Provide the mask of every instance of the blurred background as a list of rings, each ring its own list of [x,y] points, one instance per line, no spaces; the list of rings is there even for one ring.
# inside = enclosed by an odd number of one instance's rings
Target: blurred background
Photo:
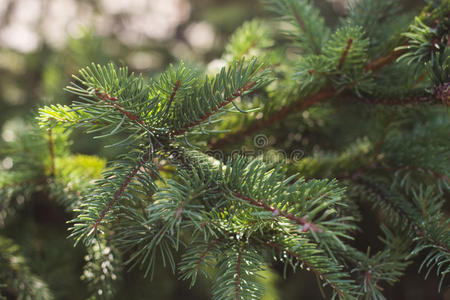
[[[26,130],[38,107],[54,103],[68,104],[74,99],[62,90],[71,80],[71,74],[92,62],[103,64],[110,61],[127,66],[133,71],[149,76],[156,75],[170,64],[181,60],[206,70],[221,63],[220,57],[231,33],[246,20],[268,16],[259,1],[255,0],[12,0],[0,0],[0,146],[13,141],[20,130]],[[68,226],[65,222],[70,218],[63,209],[38,197],[30,205],[26,205],[18,217],[4,229],[0,228],[0,233],[13,238],[20,246],[31,263],[31,269],[48,283],[58,299],[84,299],[87,295],[86,286],[81,280],[84,257],[83,249],[72,247],[73,242],[66,239]],[[166,269],[161,268],[161,273],[151,282],[136,271],[127,273],[119,284],[117,299],[205,299],[209,299],[209,283],[200,280],[192,290],[188,290],[188,283],[180,282]],[[268,292],[265,299],[322,299],[313,277],[306,274],[290,275],[287,280],[283,280],[281,267],[275,264],[273,273],[267,274]],[[436,294],[436,281],[423,281],[423,274],[417,275],[417,265],[409,269],[411,274],[389,293],[391,299],[450,299],[450,292]],[[316,4],[321,10],[330,25],[336,24],[338,16],[345,15],[346,0],[315,0]],[[75,132],[73,152],[111,156],[100,144],[92,142],[86,135]],[[11,168],[13,163],[7,156],[0,159],[0,168],[5,169]],[[403,0],[404,4],[409,6],[424,4],[420,1]]]
[[[131,70],[149,76],[159,73],[171,63],[175,63],[180,60],[203,67],[213,66],[220,57],[229,36],[243,22],[256,16],[263,17],[267,14],[258,0],[96,0],[0,0],[0,131],[2,141],[10,141],[14,138],[13,129],[22,127],[24,116],[40,106],[52,103],[68,103],[70,95],[62,90],[71,81],[71,75],[92,62],[100,64],[111,61],[128,66]],[[316,3],[327,16],[328,22],[333,23],[338,15],[345,13],[345,0],[321,0]]]

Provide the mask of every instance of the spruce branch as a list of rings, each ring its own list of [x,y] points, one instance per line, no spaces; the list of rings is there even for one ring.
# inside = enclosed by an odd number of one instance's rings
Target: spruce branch
[[[78,211],[77,217],[72,220],[73,226],[69,229],[73,232],[68,236],[75,238],[76,244],[82,240],[88,245],[93,242],[102,223],[108,224],[117,217],[117,213],[111,213],[117,209],[119,200],[122,208],[127,206],[124,206],[127,201],[131,201],[129,208],[133,203],[146,202],[145,195],[157,190],[151,174],[159,174],[156,166],[150,160],[150,156],[147,151],[143,154],[138,156],[138,162],[136,162],[136,153],[130,153],[132,156],[123,156],[121,160],[115,161],[112,169],[103,172],[104,179],[96,181],[96,187],[90,193],[84,196],[79,208],[74,211]],[[108,222],[104,221],[108,218]]]
[[[318,102],[326,100],[339,95],[342,91],[337,90],[333,88],[325,87],[313,95],[306,97],[301,96],[299,100],[293,102],[290,106],[286,106],[277,111],[271,112],[268,117],[253,121],[250,125],[240,130],[226,135],[218,140],[212,140],[209,146],[213,149],[218,149],[227,144],[239,141],[241,139],[252,134],[261,129],[269,127],[278,122],[283,120],[290,115],[307,109]],[[351,89],[358,83],[356,82],[349,82],[345,89]],[[386,65],[390,62],[394,61],[394,58],[388,62],[381,65],[373,64],[377,66],[376,71],[377,71]],[[342,55],[346,52],[346,47],[341,53],[339,61],[342,59]],[[313,75],[314,70],[310,68],[309,73]],[[365,72],[367,73],[372,70],[372,67]],[[347,51],[351,51],[349,47]],[[348,53],[344,56],[347,57]],[[346,39],[348,45],[348,39]]]
[[[329,29],[325,25],[324,19],[320,15],[318,9],[307,1],[303,0],[299,1],[289,0],[266,0],[265,3],[266,7],[280,17],[281,20],[289,23],[294,26],[295,31],[291,32],[288,31],[287,34],[293,37],[295,41],[297,41],[300,48],[307,53],[321,54],[322,49],[322,45],[329,35]]]
[[[336,92],[332,89],[326,89],[321,91],[315,95],[302,100],[295,103],[293,105],[284,107],[278,111],[271,113],[268,118],[254,121],[251,125],[240,130],[226,135],[222,138],[211,142],[209,147],[212,149],[219,149],[226,145],[230,143],[236,142],[245,137],[251,136],[254,133],[261,129],[270,127],[272,125],[284,119],[291,114],[302,111],[306,109],[316,103],[323,100],[334,96]]]
[[[41,114],[41,119],[55,116],[60,120],[68,120],[65,125],[69,127],[87,127],[89,132],[97,134],[97,138],[106,138],[126,132],[128,137],[113,145],[129,145],[131,141],[139,141],[145,136],[154,138],[156,135],[167,131],[159,125],[166,116],[165,112],[160,105],[162,100],[153,90],[152,82],[148,83],[140,76],[129,74],[127,68],[118,68],[113,63],[104,66],[91,64],[91,66],[79,70],[80,77],[74,76],[75,80],[66,90],[78,96],[81,101],[74,101],[70,107],[54,107],[45,109]]]
[[[307,182],[301,179],[291,183],[296,176],[283,179],[283,173],[279,173],[278,169],[273,169],[256,161],[245,163],[242,159],[238,159],[228,165],[224,175],[225,183],[224,189],[230,192],[232,197],[248,203],[255,207],[259,207],[270,213],[270,218],[281,216],[300,226],[299,231],[303,232],[320,233],[325,233],[329,225],[331,230],[326,235],[347,237],[345,232],[351,228],[352,226],[344,221],[345,218],[339,222],[340,217],[330,211],[325,211],[332,205],[338,207],[345,204],[341,202],[340,197],[342,190],[338,188],[333,181],[318,181],[314,180]],[[307,192],[310,186],[313,190]],[[303,215],[299,218],[295,215]],[[239,176],[240,180],[236,181]]]
[[[414,224],[414,218],[406,211],[413,211],[412,205],[405,201],[403,201],[398,197],[388,197],[383,190],[382,187],[359,175],[360,174],[355,174],[353,180],[356,184],[361,185],[365,188],[364,190],[375,196],[377,201],[374,201],[374,205],[379,206],[385,211],[393,224],[397,224],[401,223],[401,220],[407,220],[401,225],[404,227]],[[395,199],[397,201],[392,201]]]
[[[242,241],[237,240],[232,243],[229,248],[225,250],[222,257],[217,266],[219,272],[213,286],[213,300],[240,299],[248,299],[253,300],[260,299],[264,292],[264,286],[258,281],[259,277],[258,273],[263,269],[264,262],[260,252]]]
[[[369,40],[365,37],[365,33],[362,27],[346,25],[336,30],[324,46],[325,57],[331,60],[333,68],[329,75],[336,73],[339,75],[349,75],[352,73],[357,73],[365,76],[363,69],[368,61]],[[355,78],[362,81],[363,77],[359,78]]]
[[[174,86],[172,94],[171,93],[169,101],[168,106],[169,109],[170,107],[171,106],[177,92],[177,91],[179,88],[181,84],[181,80],[177,80]]]
[[[383,1],[363,0],[351,0],[347,2],[348,4],[348,17],[346,21],[353,25],[362,26],[374,48],[372,52],[376,52],[381,45],[391,36],[393,28],[395,28],[394,23],[398,14],[400,11],[400,4],[392,0]],[[394,38],[398,38],[395,35]]]
[[[442,214],[440,211],[443,203],[440,199],[440,195],[433,195],[434,192],[433,187],[428,187],[424,192],[421,187],[419,193],[413,192],[412,196],[415,206],[398,195],[390,194],[382,189],[379,185],[372,183],[367,179],[360,177],[356,177],[353,181],[364,186],[366,191],[373,194],[376,198],[367,197],[373,201],[374,206],[378,206],[388,217],[393,224],[407,230],[408,233],[417,244],[409,256],[412,256],[426,249],[431,249],[428,253],[426,258],[421,265],[420,270],[425,266],[428,268],[427,277],[432,268],[438,266],[437,272],[441,277],[439,288],[441,287],[446,274],[450,268],[448,261],[450,257],[450,234],[448,230],[448,225],[449,221],[442,222]]]
[[[443,180],[445,182],[450,183],[450,178],[446,175],[427,168],[414,166],[410,165],[406,165],[395,167],[389,167],[389,161],[386,161],[387,165],[385,168],[386,170],[395,172],[402,171],[409,171],[420,172],[425,173],[437,179]]]
[[[372,254],[369,247],[365,253],[350,246],[349,245],[343,253],[343,258],[351,264],[351,273],[357,276],[357,281],[360,285],[359,291],[363,299],[374,299],[387,300],[383,294],[383,283],[392,285],[400,279],[406,268],[412,262],[407,259],[411,248],[411,240],[404,238],[405,232],[392,232],[382,223],[381,228],[384,234],[383,238],[380,237],[381,242],[385,245],[384,249]]]
[[[131,269],[137,266],[144,269],[144,277],[150,276],[153,279],[157,262],[162,261],[164,267],[169,265],[172,271],[175,272],[175,260],[174,253],[178,248],[180,238],[170,231],[170,225],[168,226],[159,222],[157,224],[148,222],[149,215],[130,209],[121,213],[118,226],[116,227],[117,231],[114,237],[114,245],[123,253],[127,254],[128,258],[123,264],[130,266]]]
[[[112,106],[125,116],[132,121],[134,121],[142,125],[146,125],[145,124],[140,118],[125,110],[124,107],[119,104],[116,103],[118,99],[119,98],[108,95],[106,92],[100,92],[97,88],[95,92],[95,93],[98,98],[103,101],[111,105]]]
[[[295,19],[304,33],[308,34],[311,41],[311,43],[314,49],[315,53],[320,54],[321,50],[316,41],[315,40],[314,35],[308,30],[304,20],[303,19],[300,15],[298,10],[296,8],[293,3],[288,3],[290,4],[290,8],[295,18]]]
[[[211,250],[216,244],[219,241],[217,240],[212,240],[214,241],[210,242],[205,250],[205,251],[202,252],[200,257],[199,257],[198,261],[195,266],[195,270],[198,270],[200,266],[204,261],[206,257]]]
[[[444,114],[425,106],[413,107],[405,104],[448,102],[448,39],[445,35],[448,18],[441,18],[435,25],[424,19],[437,19],[438,10],[416,22],[400,41],[386,40],[396,29],[391,21],[384,22],[383,14],[390,16],[393,3],[369,0],[351,1],[353,10],[339,28],[331,34],[316,8],[307,0],[268,0],[270,8],[292,25],[287,30],[302,53],[293,62],[291,52],[282,51],[292,45],[275,45],[269,26],[257,21],[249,22],[236,34],[224,57],[232,63],[216,75],[204,77],[182,63],[170,67],[150,81],[113,65],[92,65],[81,70],[67,90],[80,98],[69,106],[53,105],[40,110],[40,125],[50,131],[40,133],[41,145],[27,144],[20,151],[24,157],[13,156],[14,168],[10,174],[0,176],[0,206],[8,208],[16,195],[42,191],[69,208],[76,206],[70,236],[90,247],[93,258],[86,267],[100,275],[100,281],[92,277],[86,278],[105,292],[114,272],[109,266],[122,261],[102,252],[100,244],[125,256],[125,265],[144,269],[144,275],[153,277],[159,262],[180,274],[179,279],[189,279],[192,286],[200,274],[212,281],[213,300],[260,299],[264,292],[260,277],[270,258],[281,261],[285,268],[305,267],[333,291],[333,298],[352,299],[363,297],[383,299],[381,283],[390,284],[398,280],[407,264],[407,253],[397,248],[399,240],[386,233],[385,248],[373,255],[361,252],[345,244],[356,230],[355,221],[361,217],[355,198],[368,199],[384,213],[384,220],[404,229],[398,234],[416,243],[411,255],[428,251],[422,266],[429,272],[435,267],[442,279],[450,270],[450,238],[442,198],[448,191],[448,125]],[[284,123],[282,138],[274,145],[285,145],[288,153],[302,137],[306,151],[315,154],[304,158],[298,163],[274,165],[241,157],[219,160],[194,150],[186,136],[220,132],[217,124],[226,112],[244,112],[237,104],[247,107],[261,104],[265,114],[247,114],[251,124],[210,143],[211,147],[217,149],[273,125],[294,113],[306,110],[321,102],[331,105],[315,107],[303,115],[301,122]],[[82,160],[59,148],[58,131],[64,129],[81,127],[101,138],[120,138],[120,142],[111,145],[119,154],[107,165],[98,165],[104,176],[94,183],[88,181],[102,176],[90,176],[72,185],[72,179],[80,176],[69,167],[65,171],[61,166],[76,165]],[[335,105],[331,98],[375,104],[376,115],[359,110],[363,105]],[[278,80],[255,97],[246,97],[270,83],[269,69],[259,61],[270,62]],[[33,185],[24,185],[43,174],[47,180]],[[328,154],[320,151],[329,145],[340,152]],[[169,171],[162,170],[154,161],[162,158]],[[424,68],[414,75],[407,62]],[[446,13],[443,2],[431,5]],[[407,39],[406,46],[387,51]],[[343,142],[350,139],[357,140],[348,147]],[[352,130],[340,130],[349,122]],[[306,179],[290,172],[299,170]],[[254,53],[261,58],[243,58]],[[356,282],[351,279],[350,272],[356,273]],[[237,119],[230,117],[224,127]],[[396,82],[403,82],[397,91]],[[381,125],[379,119],[389,121]]]
[[[219,248],[219,239],[214,239],[211,241],[206,241],[202,238],[196,237],[192,242],[190,247],[186,249],[182,256],[181,260],[178,266],[179,271],[181,272],[180,279],[186,280],[190,279],[190,287],[194,286],[195,283],[199,274],[199,273],[205,275],[203,276],[208,278],[212,276],[210,270],[214,268],[214,262],[219,255],[220,257]]]
[[[339,61],[338,70],[341,70],[344,64],[349,51],[351,46],[352,46],[353,40],[353,39],[351,36],[348,40],[346,47]]]
[[[449,168],[447,167],[449,162],[449,149],[446,141],[447,131],[439,128],[445,128],[448,124],[448,117],[442,114],[442,118],[437,118],[421,124],[414,124],[414,130],[410,131],[410,136],[402,138],[390,133],[386,138],[381,150],[384,157],[382,166],[389,172],[394,172],[398,181],[401,185],[408,189],[409,186],[415,186],[424,180],[432,184],[436,184],[440,190],[444,189],[448,189]],[[415,183],[414,179],[411,175],[421,179]],[[401,120],[396,122],[403,122]]]
[[[84,114],[80,111],[71,110],[73,109],[66,105],[56,104],[39,108],[39,114],[38,118],[39,122],[39,126],[42,128],[51,128],[59,126],[64,127],[68,127],[75,126],[87,121],[88,115]],[[91,123],[95,125],[101,125],[106,126],[110,124],[106,122],[92,121]]]
[[[283,179],[282,172],[257,161],[247,162],[242,157],[223,165],[206,155],[190,150],[181,150],[176,157],[182,167],[180,183],[169,181],[169,186],[155,195],[155,203],[149,207],[150,218],[147,224],[159,224],[159,219],[167,226],[161,237],[166,235],[178,237],[178,228],[196,228],[197,234],[215,241],[218,234],[224,242],[200,243],[193,251],[189,250],[183,258],[181,268],[184,274],[182,278],[194,280],[204,262],[210,263],[211,251],[222,248],[227,241],[234,243],[232,247],[234,260],[228,257],[219,263],[218,267],[221,271],[224,263],[228,266],[222,275],[215,282],[222,285],[214,289],[214,299],[222,299],[227,295],[234,298],[238,295],[236,287],[239,286],[239,297],[244,297],[244,293],[253,293],[257,291],[248,281],[236,280],[239,269],[239,246],[241,242],[251,247],[253,239],[260,240],[269,235],[274,235],[273,228],[279,228],[280,234],[290,232],[291,236],[303,236],[306,242],[306,233],[312,234],[325,249],[329,238],[339,245],[343,242],[335,242],[338,236],[346,237],[345,232],[352,229],[349,219],[336,217],[333,207],[339,208],[339,196],[342,192],[333,182],[323,181],[314,181],[306,182],[299,180],[292,183],[293,177]],[[317,245],[306,249],[305,255],[310,255],[313,248],[317,250],[315,259],[323,259],[328,261],[324,252],[318,250]],[[210,234],[204,224],[212,224],[210,220],[216,220],[216,233]],[[295,217],[298,210],[312,220],[317,219],[320,223],[311,222],[304,218]],[[345,276],[343,272],[337,274],[339,269],[336,265],[330,279]],[[205,214],[197,210],[210,206],[211,213]],[[314,233],[325,233],[322,228],[330,230],[329,236],[319,236]],[[303,242],[296,243],[291,246],[303,247]],[[248,204],[263,210],[248,209]],[[293,222],[283,222],[277,217],[282,217]],[[240,254],[246,258],[247,248]],[[185,217],[176,218],[178,211]],[[265,199],[264,202],[251,199]],[[201,268],[203,274],[210,276]],[[323,266],[319,261],[317,266]],[[241,287],[245,283],[245,288]]]
[[[101,211],[100,215],[93,225],[91,231],[87,234],[90,235],[93,231],[97,230],[98,227],[104,218],[106,214],[110,211],[112,207],[118,200],[124,192],[126,188],[127,188],[131,181],[137,174],[141,169],[144,164],[148,161],[148,156],[144,156],[144,157],[125,179],[123,183],[122,183],[117,191],[114,195],[113,198],[107,205],[103,211]]]
[[[207,77],[192,88],[191,92],[182,100],[174,104],[172,118],[170,126],[172,128],[169,133],[170,137],[183,135],[195,127],[199,126],[207,121],[211,124],[211,118],[215,115],[219,114],[224,107],[230,103],[235,104],[234,100],[250,93],[265,85],[269,82],[268,74],[268,70],[263,68],[263,65],[254,58],[247,62],[243,59],[233,62],[228,69],[224,68],[215,76],[211,78]],[[202,133],[207,132],[201,127]],[[235,105],[236,109],[240,109]]]
[[[35,125],[33,129],[17,136],[17,140],[1,149],[1,154],[10,156],[14,163],[11,169],[6,172],[0,172],[0,227],[4,226],[7,218],[12,217],[17,209],[26,204],[35,197],[37,192],[45,194],[50,200],[62,205],[69,210],[77,205],[86,189],[91,185],[93,180],[98,179],[104,167],[104,161],[95,157],[84,155],[71,155],[68,151],[70,130],[66,131],[56,128],[51,128],[51,140],[49,136],[49,128],[39,128]]]
[[[171,132],[170,135],[173,136],[182,135],[191,128],[192,128],[199,125],[204,122],[209,118],[216,113],[222,108],[234,100],[238,97],[239,97],[245,92],[250,90],[256,83],[255,81],[253,82],[246,82],[242,88],[238,88],[236,91],[231,94],[231,96],[225,99],[221,103],[216,106],[213,107],[212,110],[199,117],[199,119],[192,123],[185,125],[185,127]]]
[[[387,66],[393,62],[398,58],[405,52],[401,50],[394,50],[389,54],[385,56],[379,58],[373,61],[367,65],[364,69],[366,73],[372,72],[373,73],[377,72],[381,69]]]
[[[399,61],[406,60],[409,65],[415,62],[424,64],[425,63],[436,58],[437,53],[443,53],[447,45],[448,39],[448,31],[450,28],[449,16],[444,16],[432,24],[433,27],[428,26],[418,17],[415,18],[414,24],[410,26],[410,31],[403,34],[408,40],[408,44],[397,48],[397,50],[402,50],[404,51],[403,55],[399,58]],[[448,12],[450,15],[450,10]]]
[[[312,222],[308,222],[305,216],[300,218],[292,214],[276,208],[270,205],[265,204],[262,200],[255,200],[249,197],[240,194],[236,192],[233,194],[238,198],[248,202],[252,205],[259,207],[261,207],[265,210],[271,212],[273,216],[277,217],[278,216],[282,216],[288,219],[301,226],[302,226],[302,232],[308,232],[309,230],[321,233],[324,230]]]
[[[305,110],[317,103],[338,96],[343,90],[337,91],[333,88],[326,87],[320,90],[312,96],[305,97],[301,97],[298,101],[294,101],[292,105],[284,107],[277,111],[272,112],[265,118],[254,120],[250,125],[239,130],[225,135],[218,139],[212,139],[209,145],[212,149],[219,149],[228,144],[240,141],[242,138],[250,136],[259,130],[270,127],[275,124],[283,120],[292,114]],[[425,96],[411,97],[403,99],[392,99],[394,100],[361,97],[361,96],[356,97],[345,92],[342,96],[346,98],[369,103],[389,105],[399,105],[419,103],[428,103],[435,104],[434,96]],[[396,50],[386,57],[380,58],[368,64],[363,70],[367,73],[373,73],[377,72],[388,65],[393,62],[402,54],[402,50]],[[350,89],[354,87],[357,82],[350,82],[345,89]],[[310,69],[307,71],[312,75],[316,70]],[[341,57],[340,61],[348,55],[347,55]],[[345,51],[341,54],[344,55]]]
[[[306,104],[301,105],[305,98],[301,97],[298,101],[299,106],[291,105],[294,107],[284,107],[277,111],[271,112],[268,117],[253,121],[250,125],[236,132],[228,134],[218,140],[212,140],[210,144],[212,148],[217,149],[229,143],[238,141],[244,137],[250,135],[260,129],[269,127],[291,114],[308,108],[312,105],[319,101],[324,100],[336,95],[346,89],[352,89],[357,85],[357,81],[351,80],[346,83],[345,88],[339,89],[333,94],[329,95],[327,92],[327,88],[323,88],[313,95],[308,97],[313,99],[318,98],[318,100],[309,102],[305,100]],[[373,75],[385,67],[396,61],[399,57],[406,53],[404,48],[401,47],[394,50],[389,54],[380,58],[374,60],[368,63],[363,67],[364,73]],[[398,105],[409,103],[434,103],[433,98],[424,96],[425,97],[415,97],[403,99],[396,101],[380,101],[382,104],[387,103],[395,103]],[[286,15],[291,13],[292,7],[286,6],[289,0],[277,2],[273,1],[269,1],[273,11]],[[353,47],[353,41],[359,41],[359,39],[355,39],[351,36],[345,39],[346,43],[344,50],[340,55],[339,63],[337,67],[338,70],[342,68],[350,50],[349,45]],[[308,71],[312,76],[314,69],[309,68]],[[385,7],[382,4],[382,10],[389,6]],[[442,100],[445,106],[447,101]],[[342,33],[347,32],[343,28]],[[378,103],[376,98],[372,100]],[[350,26],[347,28],[358,28]],[[440,47],[441,50],[446,47]],[[351,45],[349,41],[352,41]],[[440,97],[445,99],[446,97]]]
[[[151,89],[153,94],[160,99],[161,110],[163,114],[159,124],[161,126],[167,126],[166,122],[172,118],[174,112],[173,105],[182,100],[188,94],[192,92],[193,88],[198,82],[198,74],[189,68],[182,62],[180,62],[175,66],[171,65],[159,76],[158,80],[154,81]]]
[[[254,56],[259,57],[264,61],[269,59],[267,51],[274,46],[274,33],[271,25],[267,23],[267,20],[253,19],[253,20],[245,22],[232,34],[227,45],[223,56],[226,61],[231,62],[237,59],[241,59],[247,56]]]

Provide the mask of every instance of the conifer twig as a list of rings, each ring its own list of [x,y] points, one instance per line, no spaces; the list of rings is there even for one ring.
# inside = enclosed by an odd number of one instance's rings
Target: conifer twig
[[[175,218],[178,219],[180,218],[185,206],[187,202],[186,200],[182,202],[179,206],[176,212],[175,213]]]
[[[209,244],[207,248],[201,255],[196,264],[194,269],[196,270],[198,269],[208,253],[214,246],[218,241],[217,239],[215,240],[214,240],[210,243]]]
[[[434,239],[427,236],[426,237],[424,233],[422,230],[418,229],[417,231],[417,235],[422,238],[423,238],[435,246],[440,248],[446,252],[450,254],[450,248],[445,245],[442,243]]]
[[[417,236],[427,240],[432,244],[443,249],[446,252],[450,254],[450,248],[438,241],[426,235],[425,235],[424,231],[420,228],[420,224],[419,224],[408,214],[392,201],[389,201],[379,188],[375,185],[357,176],[357,178],[353,181],[364,186],[377,195],[379,199],[394,210],[396,211],[396,213],[409,223],[413,228]]]
[[[231,142],[235,142],[250,135],[256,131],[267,127],[285,118],[290,114],[305,110],[314,104],[324,99],[337,95],[337,91],[332,88],[327,88],[320,91],[306,100],[302,98],[292,105],[283,107],[283,108],[273,113],[266,119],[255,120],[250,126],[226,135],[218,140],[213,141],[209,146],[213,149],[218,149]],[[367,72],[371,71],[376,72],[398,58],[405,51],[401,50],[395,50],[389,55],[378,59],[367,65],[364,70]],[[352,43],[348,42],[347,47],[349,49]],[[354,83],[349,85],[350,88],[356,84]],[[313,70],[309,70],[310,73],[315,71]],[[347,55],[343,56],[344,60]],[[419,101],[423,99],[415,99]]]
[[[106,92],[100,92],[97,88],[95,93],[98,98],[111,105],[112,106],[131,120],[136,122],[142,125],[146,125],[145,124],[140,118],[129,112],[125,110],[125,108],[121,105],[117,103],[116,103],[118,99],[119,98],[108,95]]]
[[[262,200],[256,200],[246,196],[241,195],[240,193],[234,192],[234,196],[247,202],[253,205],[258,207],[262,207],[264,210],[269,211],[275,216],[281,216],[286,218],[296,223],[297,224],[302,226],[302,232],[314,231],[315,232],[323,232],[323,229],[316,225],[311,222],[307,221],[305,217],[300,218],[284,211],[278,209],[270,205],[265,204]]]
[[[412,171],[420,171],[425,172],[429,174],[434,177],[438,178],[450,183],[450,179],[449,177],[445,175],[430,169],[425,168],[421,167],[414,166],[410,166],[404,165],[406,166],[402,166],[394,168],[386,168],[387,170],[396,172],[397,171],[404,169]],[[388,161],[385,162],[389,163]]]
[[[258,130],[265,128],[283,119],[289,115],[293,113],[301,111],[306,109],[312,105],[326,98],[331,97],[335,95],[335,90],[331,88],[324,90],[309,98],[297,102],[292,105],[283,107],[282,109],[270,115],[269,118],[256,121],[248,127],[225,136],[223,138],[211,143],[210,145],[211,149],[218,149],[231,142],[234,142],[252,134]]]
[[[113,205],[119,198],[124,192],[127,187],[131,181],[137,174],[143,165],[149,160],[149,156],[145,155],[141,161],[139,163],[126,178],[125,180],[121,185],[119,189],[114,195],[113,199],[110,201],[106,207],[101,213],[98,219],[97,219],[90,232],[92,232],[97,229],[99,225],[104,218],[107,213],[109,212]]]
[[[344,64],[348,53],[350,49],[353,42],[353,38],[349,38],[347,44],[347,45],[340,59],[338,67],[338,70],[341,70]]]
[[[174,87],[173,91],[171,95],[168,103],[168,108],[166,109],[169,109],[179,88],[181,84],[181,81],[179,80],[177,80]]]
[[[402,50],[398,49],[399,50],[395,50],[390,54],[386,56],[381,57],[374,61],[369,64],[364,68],[365,72],[371,72],[369,71],[375,72],[394,61],[404,53],[406,51]]]
[[[295,18],[299,25],[302,29],[304,33],[308,34],[311,39],[311,43],[312,43],[314,47],[317,52],[317,54],[321,54],[321,50],[316,41],[313,34],[308,30],[307,31],[306,25],[304,21],[300,16],[295,8],[293,4],[291,4],[291,8]]]
[[[238,88],[232,95],[224,100],[221,104],[216,107],[215,107],[210,111],[206,112],[200,119],[188,125],[181,129],[175,130],[170,133],[170,136],[175,136],[184,134],[187,130],[200,124],[209,118],[209,117],[218,112],[218,110],[225,106],[240,96],[246,91],[252,88],[256,83],[256,81],[252,82],[249,82],[245,84],[243,88]]]

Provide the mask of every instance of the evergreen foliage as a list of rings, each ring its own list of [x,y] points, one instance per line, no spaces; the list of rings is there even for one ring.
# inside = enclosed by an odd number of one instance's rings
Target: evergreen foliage
[[[276,33],[256,19],[245,24],[232,37],[224,55],[229,64],[212,77],[181,63],[170,67],[156,78],[148,79],[113,64],[88,66],[80,70],[66,90],[78,97],[71,105],[51,105],[39,109],[39,129],[32,130],[3,153],[14,160],[13,169],[0,173],[0,222],[2,226],[20,205],[34,193],[42,191],[74,213],[69,236],[88,249],[83,277],[90,285],[93,298],[111,299],[122,267],[143,269],[143,276],[154,277],[160,264],[194,285],[200,275],[212,280],[211,294],[213,299],[261,299],[265,293],[261,275],[274,261],[282,263],[286,277],[289,270],[307,270],[316,276],[324,297],[335,299],[384,299],[383,286],[395,284],[415,257],[425,255],[419,270],[438,273],[441,289],[450,270],[450,227],[445,200],[449,197],[450,156],[448,103],[449,87],[448,31],[450,24],[450,1],[430,1],[408,28],[407,16],[394,20],[401,11],[393,1],[350,1],[349,12],[336,28],[330,29],[310,1],[270,0],[264,2],[271,12],[276,12],[288,38],[275,43]],[[16,246],[2,236],[0,257],[8,267],[0,269],[0,278],[6,278],[6,285],[0,285],[1,295],[31,298],[37,293],[47,299],[52,298],[45,284],[31,274],[20,257]],[[70,132],[80,128],[107,142],[118,154],[106,163],[99,158],[69,153]],[[284,149],[287,158],[282,163],[269,161],[263,156],[237,155],[233,150],[248,143],[260,131],[276,139],[264,141],[263,148]],[[371,206],[384,236],[378,251],[357,243],[365,228],[361,208]],[[287,134],[301,134],[303,158],[293,157],[300,144]],[[261,148],[256,139],[252,149]]]

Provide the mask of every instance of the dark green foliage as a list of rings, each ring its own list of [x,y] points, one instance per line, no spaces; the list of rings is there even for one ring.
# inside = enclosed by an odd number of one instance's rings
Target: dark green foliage
[[[411,242],[406,239],[402,239],[401,232],[393,233],[389,231],[389,229],[382,225],[381,228],[386,237],[380,239],[385,244],[385,248],[373,254],[370,253],[370,247],[365,254],[349,246],[343,255],[345,259],[353,268],[351,272],[357,276],[357,280],[360,284],[360,293],[367,299],[386,299],[381,290],[378,284],[382,282],[392,285],[396,283],[403,274],[406,268],[411,262],[406,260],[410,250]]]
[[[285,32],[289,35],[292,36],[295,42],[298,43],[302,50],[309,54],[320,54],[322,50],[322,47],[329,35],[329,30],[325,25],[324,19],[320,15],[318,9],[311,5],[305,0],[298,1],[290,0],[269,0],[264,2],[269,10],[280,16],[280,19],[289,23],[295,28],[294,30]]]
[[[392,23],[398,22],[398,15],[400,8],[397,1],[389,0],[377,1],[367,0],[355,1],[357,0],[348,1],[349,11],[348,21],[350,24],[362,27],[366,35],[369,39],[372,48],[378,49],[384,44],[391,33],[392,35],[392,30],[396,30],[397,24],[393,25]]]
[[[214,286],[212,287],[214,299],[224,300],[227,299],[260,299],[264,292],[264,287],[257,280],[259,271],[263,270],[264,262],[263,257],[254,249],[249,249],[247,245],[242,242],[238,241],[234,245],[228,246],[226,250],[222,254],[222,259],[218,262],[217,267],[218,276]]]
[[[408,14],[395,21],[397,9],[392,1],[351,1],[348,15],[335,30],[328,29],[315,6],[308,1],[271,0],[264,3],[279,16],[292,40],[275,41],[276,31],[257,20],[247,23],[234,34],[224,56],[229,65],[212,77],[181,63],[171,66],[154,80],[129,73],[126,67],[92,65],[81,70],[67,90],[79,98],[69,106],[56,105],[40,108],[39,123],[42,129],[32,140],[33,147],[26,140],[13,144],[14,167],[9,174],[1,173],[2,221],[10,214],[18,195],[26,197],[40,189],[75,213],[71,222],[70,237],[89,249],[84,277],[89,283],[93,297],[112,298],[121,265],[142,270],[144,276],[155,277],[160,266],[166,267],[193,286],[201,275],[211,281],[212,299],[259,299],[265,295],[262,274],[275,260],[283,266],[284,272],[305,270],[315,274],[324,297],[335,299],[385,299],[383,287],[396,283],[417,254],[426,254],[421,269],[436,271],[443,286],[445,276],[450,270],[450,233],[445,202],[449,195],[450,146],[448,136],[448,112],[444,106],[449,104],[448,13],[449,1],[431,1],[408,29],[402,26]],[[106,141],[116,152],[106,166],[99,164],[86,180],[78,180],[80,168],[61,168],[62,163],[79,162],[68,150],[68,135],[71,128],[81,128]],[[360,207],[369,203],[375,222],[385,234],[374,252],[369,245],[358,243],[358,237],[365,232]],[[275,163],[268,159],[270,150],[281,150],[282,162]],[[22,159],[30,146],[37,150],[37,160]],[[42,183],[21,185],[33,178],[46,178]],[[243,150],[243,155],[218,150]],[[254,140],[253,146],[245,143],[245,138]]]

